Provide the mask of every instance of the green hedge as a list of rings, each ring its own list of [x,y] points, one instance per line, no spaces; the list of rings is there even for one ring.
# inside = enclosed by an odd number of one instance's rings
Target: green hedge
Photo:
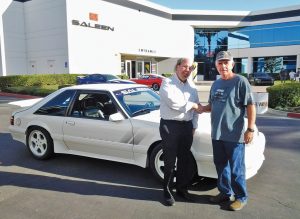
[[[171,77],[174,73],[163,73],[162,76],[167,77]]]
[[[300,106],[300,83],[296,82],[294,83],[290,83],[275,85],[267,88],[267,92],[269,93],[269,107],[271,108],[286,107],[296,107]]]
[[[4,76],[0,77],[0,88],[1,90],[7,87],[26,86],[35,86],[54,85],[75,84],[76,84],[76,76],[79,74],[37,74],[33,75],[24,75]]]

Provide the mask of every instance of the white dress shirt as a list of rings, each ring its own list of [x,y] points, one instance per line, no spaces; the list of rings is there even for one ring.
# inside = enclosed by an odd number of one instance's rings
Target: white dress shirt
[[[199,103],[199,99],[198,95],[197,90],[194,83],[190,80],[188,80],[184,83],[180,81],[176,73],[169,78],[164,79],[161,86],[159,91],[160,97],[160,112],[161,118],[167,120],[188,121],[192,120],[193,124],[193,128],[197,129],[198,125],[198,113],[192,110],[193,105]]]

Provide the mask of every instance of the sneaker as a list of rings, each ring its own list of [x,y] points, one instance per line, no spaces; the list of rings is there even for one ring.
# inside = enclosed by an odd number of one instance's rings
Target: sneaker
[[[234,201],[230,206],[229,205],[230,210],[235,211],[241,210],[246,204],[246,202],[243,202],[239,200]]]
[[[233,201],[235,200],[234,196],[230,195],[232,196],[228,196],[222,193],[219,193],[218,195],[210,197],[210,202],[215,203],[221,203],[227,201]]]

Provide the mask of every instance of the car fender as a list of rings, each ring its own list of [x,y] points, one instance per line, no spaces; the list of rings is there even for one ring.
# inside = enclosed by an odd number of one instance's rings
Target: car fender
[[[37,116],[36,119],[34,119],[28,122],[25,135],[27,135],[27,133],[30,127],[37,126],[42,128],[46,130],[50,135],[53,141],[54,145],[54,152],[57,153],[66,153],[67,149],[68,150],[64,143],[63,138],[62,126],[62,122],[64,122],[64,120],[62,120],[60,124],[56,124],[56,127],[52,129],[51,128],[50,129],[51,125],[49,125]],[[56,130],[60,130],[61,131],[56,131]],[[51,121],[51,118],[50,119]],[[60,133],[62,134],[59,134]]]

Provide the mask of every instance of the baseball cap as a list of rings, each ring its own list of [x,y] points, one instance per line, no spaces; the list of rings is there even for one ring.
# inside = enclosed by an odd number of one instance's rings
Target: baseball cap
[[[231,60],[232,62],[233,58],[230,52],[226,51],[221,51],[217,54],[216,59],[216,61],[223,60]]]

